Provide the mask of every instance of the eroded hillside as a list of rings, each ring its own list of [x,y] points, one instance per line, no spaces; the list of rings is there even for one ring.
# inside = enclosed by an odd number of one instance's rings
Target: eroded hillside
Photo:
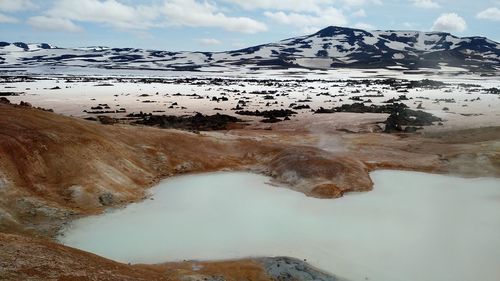
[[[192,266],[186,263],[155,266],[130,266],[114,262],[51,242],[53,236],[61,226],[75,218],[101,212],[107,208],[121,206],[145,198],[147,189],[162,179],[178,174],[222,170],[249,170],[269,175],[293,189],[311,196],[326,198],[339,197],[350,191],[368,191],[373,187],[368,171],[387,168],[452,173],[470,176],[500,176],[500,130],[496,128],[483,128],[427,134],[398,134],[334,132],[326,135],[305,130],[303,126],[282,128],[278,125],[271,130],[247,129],[197,134],[188,132],[129,125],[106,125],[64,116],[30,107],[3,103],[0,107],[0,232],[15,235],[1,234],[0,241],[2,269],[1,274],[9,280],[31,278],[61,280],[86,280],[90,279],[109,280],[174,280],[187,276],[212,276],[225,275],[227,280],[241,280],[242,276],[249,280],[277,280],[266,269],[264,261],[247,260],[205,265],[206,273],[192,272]],[[334,151],[320,144],[326,138],[341,144],[342,148]]]

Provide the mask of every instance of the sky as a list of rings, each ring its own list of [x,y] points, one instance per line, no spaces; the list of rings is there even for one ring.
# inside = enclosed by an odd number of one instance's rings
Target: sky
[[[399,30],[444,31],[461,37],[468,36],[482,36],[500,42],[500,0],[295,0],[0,0],[0,41],[36,43],[44,42],[61,47],[78,47],[93,46],[126,47],[176,51],[216,51],[231,50],[278,41],[284,39],[313,33],[325,27],[333,25],[370,30]]]

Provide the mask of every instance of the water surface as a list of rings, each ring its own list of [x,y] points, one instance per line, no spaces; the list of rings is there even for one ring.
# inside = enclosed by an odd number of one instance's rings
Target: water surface
[[[353,280],[369,280],[468,281],[473,280],[500,281],[500,180],[487,178],[469,179],[413,172],[391,171],[379,171],[370,173],[375,184],[374,192],[351,194],[337,200],[324,200],[309,198],[300,193],[268,185],[268,177],[242,172],[230,172],[183,176],[165,180],[151,190],[152,198],[103,215],[84,218],[74,222],[59,239],[62,243],[122,262],[143,263],[155,263],[188,259],[226,259],[253,256],[289,256],[304,259],[322,269]]]

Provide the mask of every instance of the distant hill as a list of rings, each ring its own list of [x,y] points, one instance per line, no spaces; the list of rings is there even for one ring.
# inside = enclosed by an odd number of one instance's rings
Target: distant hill
[[[226,52],[175,52],[129,48],[88,47],[82,48],[60,48],[47,44],[33,44],[0,42],[0,68],[64,67],[65,66],[116,69],[192,70],[213,66],[226,67],[248,66],[256,68],[279,68],[298,67],[314,69],[353,68],[382,68],[405,69],[439,68],[444,66],[459,67],[471,71],[500,71],[500,44],[483,37],[457,37],[448,33],[436,32],[401,31],[369,31],[340,27],[330,26],[310,35],[287,39],[277,42]]]

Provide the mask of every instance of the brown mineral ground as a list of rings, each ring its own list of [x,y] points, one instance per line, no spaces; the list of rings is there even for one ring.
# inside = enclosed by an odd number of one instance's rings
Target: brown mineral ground
[[[201,263],[199,267],[192,262],[158,265],[125,265],[55,243],[51,240],[62,225],[78,217],[100,213],[106,208],[121,206],[144,199],[146,190],[161,179],[179,174],[226,170],[247,170],[271,176],[275,180],[309,196],[324,198],[339,198],[346,192],[371,190],[373,185],[368,172],[377,169],[395,169],[457,174],[463,176],[500,176],[500,127],[494,127],[412,134],[393,134],[373,133],[373,114],[366,122],[360,121],[356,125],[361,130],[332,130],[326,122],[324,128],[316,126],[310,131],[302,125],[265,128],[252,127],[220,132],[196,133],[119,124],[103,125],[23,106],[0,103],[0,280],[203,280],[221,276],[226,280],[274,280],[264,268],[262,261],[252,260]]]
[[[0,274],[1,280],[93,280],[111,281],[138,280],[207,280],[218,277],[228,281],[245,280],[272,280],[265,272],[262,262],[255,259],[219,262],[191,262],[171,263],[156,265],[131,265],[123,264],[89,253],[44,240],[16,235],[0,233]]]

